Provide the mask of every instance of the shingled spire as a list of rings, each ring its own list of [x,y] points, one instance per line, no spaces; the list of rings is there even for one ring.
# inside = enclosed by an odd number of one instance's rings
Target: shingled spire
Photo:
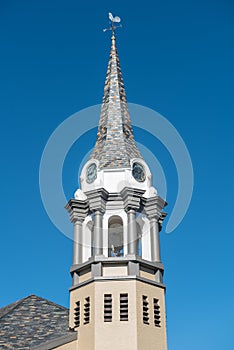
[[[95,159],[99,161],[99,169],[112,168],[130,168],[130,160],[134,158],[142,158],[139,150],[136,145],[133,134],[128,108],[122,75],[116,45],[116,41],[114,33],[112,31],[112,42],[104,90],[101,113],[98,128],[96,144],[91,154],[90,159]]]

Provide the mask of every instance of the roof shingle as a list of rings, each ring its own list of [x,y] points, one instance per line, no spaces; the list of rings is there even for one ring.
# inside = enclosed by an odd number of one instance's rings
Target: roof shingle
[[[69,310],[66,308],[35,295],[31,295],[0,309],[0,349],[30,349],[34,346],[40,345],[44,343],[73,333],[73,331],[69,330],[68,324],[69,318]]]
[[[143,158],[135,142],[129,113],[124,85],[115,41],[115,37],[113,33],[112,38],[112,43],[105,84],[101,112],[98,129],[96,144],[89,158],[99,160],[99,169],[114,168],[129,168],[131,159],[136,158]]]

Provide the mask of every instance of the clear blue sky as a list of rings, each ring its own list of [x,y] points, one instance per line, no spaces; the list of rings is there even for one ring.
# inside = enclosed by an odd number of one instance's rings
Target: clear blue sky
[[[0,307],[33,293],[68,307],[68,289],[71,283],[69,272],[71,262],[72,242],[58,231],[49,220],[41,201],[38,182],[39,165],[42,152],[49,136],[64,119],[81,109],[101,102],[110,42],[108,33],[103,33],[102,28],[108,26],[107,13],[111,11],[122,18],[123,27],[118,33],[118,49],[129,102],[137,103],[154,109],[170,120],[180,133],[187,145],[193,162],[195,179],[193,198],[188,213],[176,231],[169,235],[161,232],[162,256],[166,271],[165,275],[169,350],[221,349],[234,350],[233,317],[234,310],[233,251],[233,184],[234,64],[234,4],[229,0],[193,0],[163,1],[147,0],[138,2],[128,1],[56,1],[46,0],[35,1],[0,0],[0,43],[1,189],[1,252],[0,256],[1,282]],[[64,166],[64,187],[69,200],[77,186],[77,168],[84,152],[94,143],[95,132],[91,132],[82,138],[82,151],[77,153],[72,149]],[[163,147],[152,141],[149,146],[162,164],[168,180],[168,214],[173,209],[177,191],[177,179],[172,160]],[[143,134],[137,129],[135,134],[138,141],[147,143]]]

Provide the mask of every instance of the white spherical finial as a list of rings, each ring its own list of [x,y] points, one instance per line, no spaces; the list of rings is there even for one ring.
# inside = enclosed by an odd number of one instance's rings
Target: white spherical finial
[[[157,196],[157,194],[158,194],[156,189],[153,187],[149,187],[151,188],[148,188],[144,194],[145,199],[146,198],[149,198]]]
[[[77,189],[74,195],[74,198],[78,200],[86,200],[87,198],[87,197],[84,192],[80,189]]]

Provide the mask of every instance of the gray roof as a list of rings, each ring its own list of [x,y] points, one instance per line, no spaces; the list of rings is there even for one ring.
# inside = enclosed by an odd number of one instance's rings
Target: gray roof
[[[43,349],[50,349],[49,345],[46,348],[43,344],[55,343],[55,340],[62,339],[65,343],[69,339],[74,340],[76,337],[76,332],[69,330],[68,326],[69,316],[69,310],[66,308],[35,295],[31,295],[0,309],[0,349],[31,349],[36,348],[41,345],[43,345]]]
[[[109,168],[130,168],[130,160],[134,158],[142,158],[140,152],[135,143],[131,122],[129,114],[124,85],[114,35],[113,33],[110,55],[106,77],[102,107],[99,124],[96,144],[91,154],[90,158],[99,160],[100,164],[100,169]]]

